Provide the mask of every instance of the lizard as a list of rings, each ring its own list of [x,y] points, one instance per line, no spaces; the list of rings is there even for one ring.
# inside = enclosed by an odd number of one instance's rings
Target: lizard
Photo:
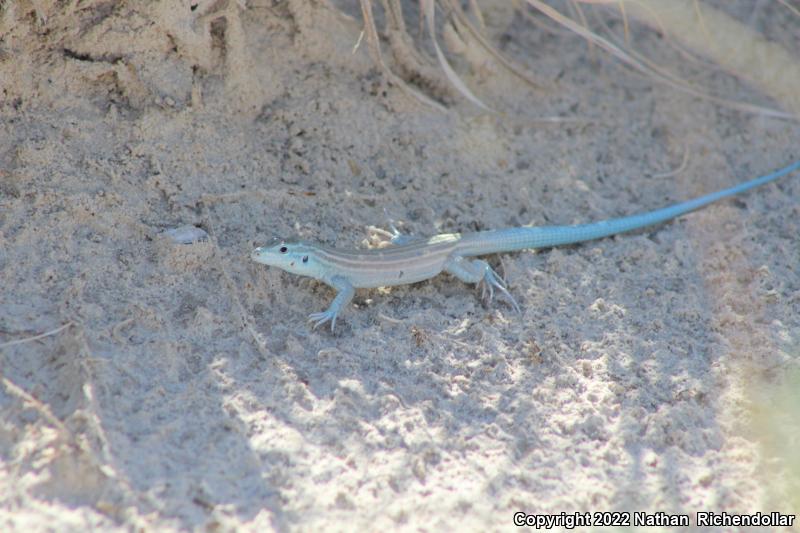
[[[468,233],[444,233],[425,239],[400,234],[392,224],[392,245],[386,248],[362,250],[345,250],[304,242],[289,242],[276,238],[266,245],[255,248],[250,256],[253,261],[321,281],[335,289],[337,293],[327,310],[308,315],[315,328],[329,321],[333,332],[340,312],[351,302],[356,289],[409,284],[429,279],[444,271],[467,283],[475,283],[492,297],[495,290],[501,292],[519,313],[519,306],[508,291],[506,282],[485,260],[472,258],[477,256],[567,245],[603,238],[664,222],[722,199],[739,194],[777,179],[800,168],[800,160],[779,170],[725,189],[649,212],[584,224],[560,226],[525,226]]]

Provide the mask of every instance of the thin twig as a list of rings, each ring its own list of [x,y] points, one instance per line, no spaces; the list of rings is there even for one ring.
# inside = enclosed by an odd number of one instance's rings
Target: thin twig
[[[69,322],[59,327],[41,334],[31,337],[10,341],[0,344],[0,349],[29,342],[30,342],[54,335],[74,324],[71,322]]]
[[[791,5],[785,0],[778,0],[779,3],[789,10],[795,15],[799,17],[800,17],[800,9],[796,8]]]
[[[661,173],[654,174],[653,178],[659,179],[671,177],[680,173],[684,171],[688,164],[690,152],[688,144],[685,146],[683,158],[680,166],[673,170]]]

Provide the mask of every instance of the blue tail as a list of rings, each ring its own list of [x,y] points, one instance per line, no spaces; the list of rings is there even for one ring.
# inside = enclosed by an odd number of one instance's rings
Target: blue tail
[[[464,255],[480,255],[526,249],[548,247],[583,242],[638,229],[651,225],[663,222],[699,208],[721,199],[735,195],[767,183],[794,171],[800,169],[800,160],[782,169],[729,188],[702,196],[698,198],[646,213],[587,224],[567,226],[525,227],[487,231],[465,235],[462,240],[460,253]]]

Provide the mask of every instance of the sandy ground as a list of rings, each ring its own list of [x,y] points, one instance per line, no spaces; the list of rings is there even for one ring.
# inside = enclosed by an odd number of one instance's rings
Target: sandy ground
[[[343,246],[365,246],[368,225],[385,226],[384,207],[406,232],[422,235],[530,224],[572,224],[649,210],[767,173],[800,158],[798,123],[739,113],[675,91],[628,71],[568,33],[538,27],[499,4],[486,7],[491,39],[544,85],[534,90],[470,48],[453,63],[475,91],[504,115],[485,115],[443,84],[423,79],[423,90],[448,104],[447,114],[419,105],[377,72],[364,45],[352,54],[361,26],[314,2],[199,3],[193,11],[186,2],[53,2],[41,0],[4,3],[0,11],[0,344],[0,530],[241,530],[513,530],[513,512],[662,511],[667,513],[800,511],[800,468],[791,462],[800,438],[795,391],[800,363],[800,176],[794,176],[656,228],[577,246],[492,257],[523,309],[521,317],[501,302],[485,306],[473,289],[445,275],[411,286],[361,292],[332,333],[308,328],[306,314],[326,308],[334,293],[324,285],[251,263],[248,251],[276,234]],[[636,49],[714,92],[749,103],[776,105],[712,65],[690,61],[650,28],[631,26]],[[752,12],[745,1],[727,4],[729,12],[790,49],[800,49],[800,25],[776,2]],[[209,240],[190,245],[173,244],[162,231],[187,224],[207,230]],[[17,342],[67,325],[40,339]]]

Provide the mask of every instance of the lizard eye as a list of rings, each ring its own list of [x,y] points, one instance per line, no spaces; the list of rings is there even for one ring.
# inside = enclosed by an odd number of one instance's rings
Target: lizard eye
[[[303,256],[302,261],[303,263],[307,263],[309,258],[308,256]]]
[[[285,246],[283,246],[279,248],[280,253],[286,253],[288,250],[289,249]]]

